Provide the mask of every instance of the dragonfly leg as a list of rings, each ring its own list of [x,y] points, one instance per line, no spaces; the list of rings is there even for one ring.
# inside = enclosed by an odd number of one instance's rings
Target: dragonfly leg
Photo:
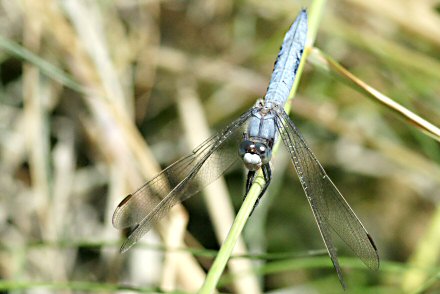
[[[243,201],[244,201],[244,200],[249,192],[250,189],[252,185],[254,178],[256,172],[254,171],[249,171],[247,177],[246,185],[246,189]]]
[[[271,181],[272,177],[272,175],[270,165],[271,164],[267,163],[262,166],[263,175],[265,180],[265,185],[263,186],[261,191],[255,203],[250,215],[254,212],[255,209],[258,205],[260,201],[260,200],[266,191]]]

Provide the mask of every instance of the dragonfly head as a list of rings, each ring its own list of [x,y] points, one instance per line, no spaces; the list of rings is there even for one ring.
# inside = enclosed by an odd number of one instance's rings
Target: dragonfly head
[[[266,144],[261,142],[256,142],[249,140],[243,140],[239,147],[239,155],[243,160],[245,165],[249,170],[254,171],[259,169],[263,164],[267,164],[270,161],[272,153],[271,148],[268,148]]]

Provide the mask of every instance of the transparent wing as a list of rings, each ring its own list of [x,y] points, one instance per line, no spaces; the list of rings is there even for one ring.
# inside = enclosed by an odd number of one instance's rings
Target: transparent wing
[[[376,247],[372,239],[354,212],[328,176],[321,165],[307,145],[304,139],[294,124],[284,110],[279,109],[277,113],[277,127],[281,135],[282,139],[290,154],[293,163],[312,210],[320,231],[322,237],[342,285],[345,287],[337,257],[337,253],[330,233],[329,226],[341,238],[368,267],[374,270],[378,269],[379,265],[379,259]]]
[[[169,166],[156,176],[141,187],[135,192],[127,196],[117,207],[113,215],[113,227],[120,229],[130,227],[134,228],[121,248],[122,252],[126,251],[138,241],[142,236],[148,232],[155,223],[168,213],[173,206],[187,199],[218,178],[238,160],[237,144],[233,145],[228,143],[237,142],[241,136],[241,127],[251,115],[252,108],[215,135],[208,139],[195,149],[192,153]]]

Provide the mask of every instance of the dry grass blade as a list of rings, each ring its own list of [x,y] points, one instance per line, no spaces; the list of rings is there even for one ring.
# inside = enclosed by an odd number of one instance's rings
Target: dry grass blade
[[[334,74],[345,82],[349,84],[369,97],[397,114],[407,122],[414,126],[427,135],[440,142],[440,129],[423,118],[412,112],[389,97],[383,94],[355,76],[349,71],[337,62],[315,47],[312,52],[310,60],[317,66],[324,68]]]

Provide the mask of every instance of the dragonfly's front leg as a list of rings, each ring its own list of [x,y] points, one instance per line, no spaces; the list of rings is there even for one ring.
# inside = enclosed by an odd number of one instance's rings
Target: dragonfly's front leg
[[[254,178],[256,172],[254,171],[249,171],[247,176],[246,187],[245,193],[243,201],[244,201],[244,200],[249,192],[250,189],[252,185]]]
[[[271,169],[269,163],[262,165],[263,176],[265,181],[265,182],[264,186],[263,186],[259,195],[250,214],[251,216],[255,209],[258,205],[260,200],[266,191],[271,181],[272,177]],[[246,193],[245,197],[244,195],[244,199],[245,199],[250,189],[251,184],[252,185],[255,174],[255,171],[249,171],[248,174]]]

